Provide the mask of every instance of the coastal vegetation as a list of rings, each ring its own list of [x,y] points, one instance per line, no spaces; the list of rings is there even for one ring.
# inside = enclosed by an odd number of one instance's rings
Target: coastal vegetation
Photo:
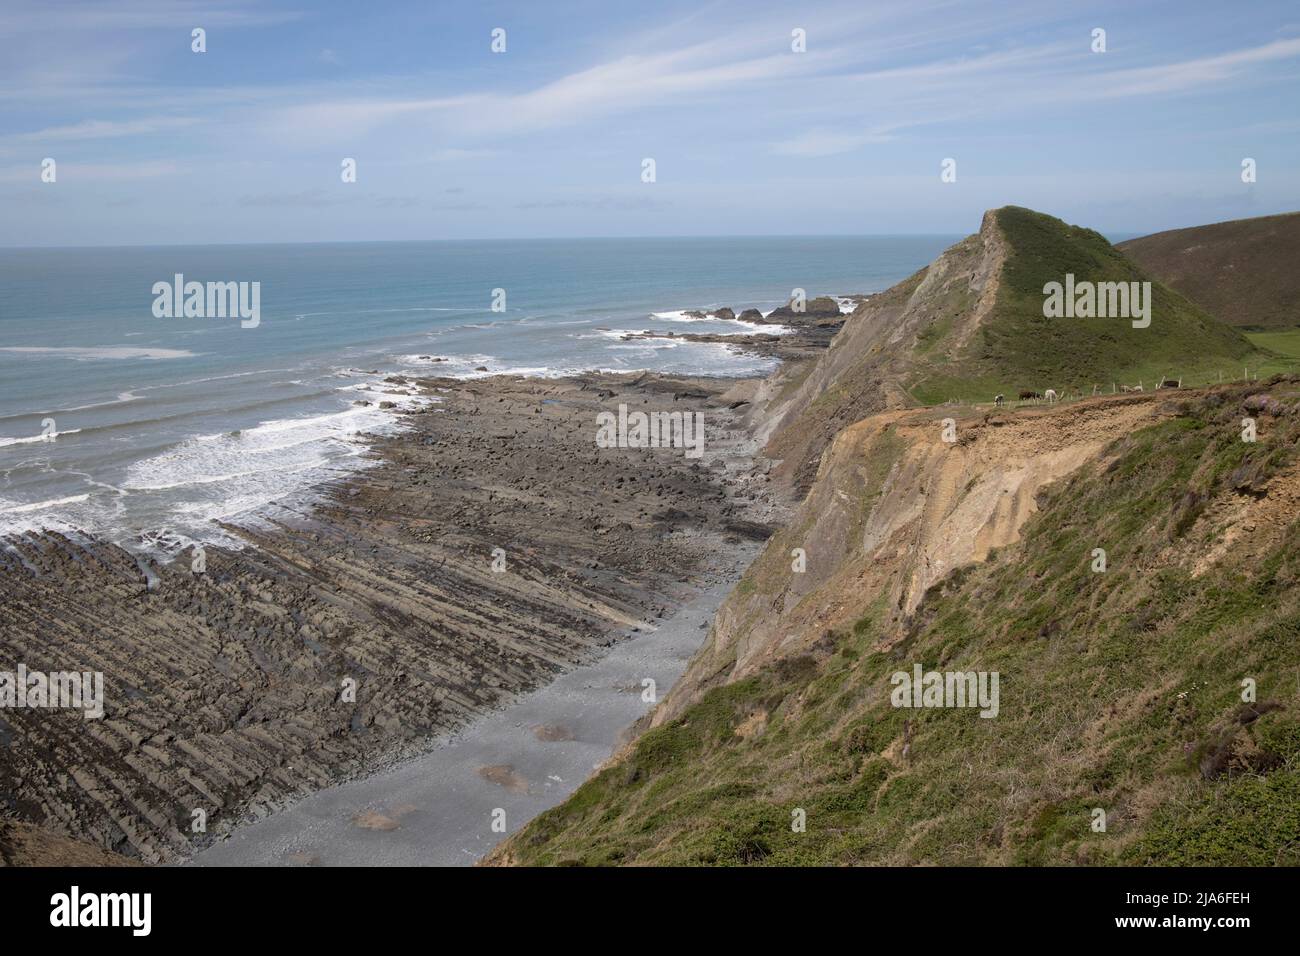
[[[1145,272],[1098,233],[1025,208],[1005,207],[995,212],[997,228],[1005,245],[1005,262],[999,274],[995,301],[973,336],[956,343],[951,330],[963,324],[944,310],[919,334],[910,391],[920,403],[934,404],[952,400],[987,403],[993,395],[1027,388],[1090,395],[1095,387],[1110,393],[1120,384],[1142,383],[1149,388],[1166,376],[1197,385],[1242,378],[1247,368],[1254,374],[1277,358]],[[1068,274],[1078,283],[1151,283],[1150,326],[1135,328],[1129,317],[1087,317],[1049,318],[1044,315],[1045,286],[1064,281]],[[975,304],[958,302],[955,314]]]
[[[645,733],[627,753],[506,844],[506,858],[524,864],[1290,864],[1300,863],[1300,715],[1293,704],[1300,657],[1300,542],[1281,528],[1257,528],[1251,542],[1207,567],[1201,560],[1230,534],[1212,517],[1241,499],[1296,484],[1296,444],[1300,439],[1300,383],[1275,381],[1262,393],[1243,387],[1194,396],[1169,419],[1120,438],[1086,466],[1041,495],[1041,511],[1026,524],[1020,541],[934,585],[903,630],[889,626],[879,597],[844,595],[862,606],[853,626],[834,628],[739,680],[710,689],[675,718]],[[947,669],[1001,672],[1003,700],[999,718],[984,721],[968,709],[895,709],[889,701],[890,675],[914,661]],[[1252,444],[1236,435],[1244,403],[1268,397],[1267,438]],[[1088,557],[1104,543],[1110,567],[1095,574]],[[796,809],[807,815],[803,833],[791,827]],[[1242,701],[1246,679],[1257,689],[1254,702]],[[1105,832],[1094,829],[1095,809],[1105,813]]]
[[[856,864],[1037,865],[1300,864],[1300,723],[1295,684],[1300,667],[1300,539],[1292,533],[1300,500],[1300,377],[1289,373],[1300,347],[1292,330],[1243,334],[1164,285],[1093,231],[1011,206],[986,214],[982,228],[920,272],[857,308],[824,356],[760,411],[779,421],[766,450],[804,499],[728,600],[686,675],[625,749],[573,794],[499,847],[491,862],[526,864],[827,865]],[[1046,319],[1042,286],[1069,273],[1081,281],[1151,282],[1153,322],[1144,329],[1118,318]],[[892,677],[914,669],[1000,674],[1001,701],[993,720],[962,707],[904,708],[891,701]],[[992,396],[1025,386],[1082,393],[1084,399],[1050,407],[992,408]],[[1091,396],[1092,385],[1140,381],[1141,394]],[[1184,379],[1181,389],[1151,390],[1166,377]]]

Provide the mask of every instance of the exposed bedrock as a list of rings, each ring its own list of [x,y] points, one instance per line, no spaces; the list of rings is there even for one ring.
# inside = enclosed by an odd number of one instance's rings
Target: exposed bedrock
[[[379,465],[335,489],[317,511],[269,532],[241,532],[251,546],[241,551],[208,549],[205,573],[191,573],[189,555],[144,569],[125,549],[49,533],[11,540],[0,548],[0,671],[100,671],[105,678],[105,715],[97,721],[70,710],[0,709],[0,814],[154,863],[183,855],[248,815],[259,816],[301,794],[375,769],[599,652],[602,646],[672,610],[686,581],[710,574],[710,555],[743,537],[762,537],[775,516],[763,476],[752,468],[754,443],[738,425],[723,393],[732,382],[638,376],[588,376],[560,381],[505,379],[425,382],[443,401],[411,417],[411,430],[375,443]],[[597,448],[595,415],[623,403],[636,410],[703,411],[708,435],[703,458],[687,459],[680,449]],[[195,833],[196,810],[206,817],[206,833]]]

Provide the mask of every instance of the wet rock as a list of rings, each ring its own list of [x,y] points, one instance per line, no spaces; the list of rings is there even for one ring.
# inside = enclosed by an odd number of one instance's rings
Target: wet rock
[[[762,522],[766,506],[725,485],[726,475],[670,449],[597,448],[594,416],[619,405],[706,413],[709,455],[750,463],[744,429],[718,398],[734,382],[641,375],[586,375],[563,381],[423,379],[418,385],[442,398],[437,415],[410,415],[406,434],[373,441],[377,465],[333,490],[315,512],[274,528],[235,530],[250,546],[238,551],[209,547],[205,573],[191,573],[188,562],[150,563],[157,584],[146,592],[137,558],[128,551],[51,532],[15,539],[0,549],[0,657],[48,670],[89,669],[105,674],[105,718],[13,708],[3,713],[0,771],[15,812],[82,840],[152,862],[182,858],[191,847],[190,812],[205,809],[210,841],[243,818],[265,814],[302,794],[366,772],[597,655],[633,621],[655,620],[680,600],[682,578],[696,579],[727,551],[723,540]],[[691,534],[664,538],[663,513]],[[492,571],[493,548],[505,550],[506,571]]]

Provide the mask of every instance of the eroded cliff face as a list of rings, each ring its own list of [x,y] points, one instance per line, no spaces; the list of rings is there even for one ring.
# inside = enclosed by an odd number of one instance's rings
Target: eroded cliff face
[[[1040,276],[1076,269],[1091,279],[1139,276],[1098,233],[1010,206],[986,214],[980,232],[953,246],[929,267],[860,306],[816,364],[788,367],[755,392],[752,409],[777,476],[802,500],[729,596],[684,676],[615,756],[568,801],[539,817],[495,852],[490,862],[740,864],[1143,862],[1223,860],[1215,807],[1234,800],[1252,829],[1282,843],[1291,771],[1261,783],[1251,775],[1283,767],[1300,733],[1280,707],[1243,711],[1239,677],[1261,674],[1260,686],[1290,686],[1296,615],[1292,593],[1300,557],[1292,535],[1299,489],[1295,381],[1098,396],[1053,405],[1015,404],[1015,389],[1087,382],[1200,349],[1217,360],[1235,357],[1239,336],[1157,286],[1160,325],[1138,340],[1127,321],[1043,325]],[[902,661],[1007,675],[1005,707],[996,723],[951,707],[915,712],[891,704],[892,674]],[[1109,843],[1092,839],[1082,807],[1111,806],[1123,830]],[[1266,416],[1269,433],[1258,445],[1239,440],[1245,414]],[[791,835],[790,808],[802,808],[818,828]],[[1100,545],[1114,558],[1107,574],[1090,565]],[[1218,786],[1226,767],[1248,783]],[[1253,640],[1262,627],[1285,637]],[[998,392],[1018,407],[996,407]]]
[[[776,473],[802,491],[809,488],[824,450],[841,430],[877,412],[917,405],[903,386],[913,376],[920,357],[926,364],[966,349],[979,327],[995,306],[1000,272],[1007,250],[993,210],[985,215],[980,231],[949,248],[935,262],[896,286],[863,302],[849,317],[825,354],[814,365],[793,368],[776,377],[756,404],[756,414],[764,416],[759,435],[770,439],[766,454],[781,461]]]
[[[705,647],[648,730],[562,804],[538,817],[495,852],[490,861],[528,865],[1201,865],[1293,863],[1300,794],[1300,728],[1294,703],[1296,667],[1300,667],[1300,540],[1295,534],[1300,488],[1300,380],[1283,376],[1267,383],[1100,399],[955,419],[956,443],[937,441],[943,410],[884,413],[850,428],[828,451],[806,507],[729,600]],[[919,667],[1000,677],[997,705],[898,706],[893,691],[899,671]],[[1242,416],[1257,420],[1257,441],[1241,440]],[[790,565],[793,547],[808,548],[802,574]],[[1090,827],[1098,806],[1108,815],[1104,834]]]
[[[767,437],[766,454],[778,462],[772,473],[805,497],[792,523],[773,541],[719,614],[714,631],[678,688],[653,718],[655,724],[669,720],[710,685],[744,676],[773,656],[809,645],[827,631],[850,627],[870,609],[899,634],[928,589],[953,570],[984,560],[992,549],[1012,543],[1034,508],[1038,491],[1095,457],[1105,445],[1163,414],[1151,395],[1134,399],[1096,398],[1062,407],[987,413],[964,404],[919,409],[915,392],[943,393],[951,370],[988,371],[1003,362],[985,333],[1023,305],[1006,300],[1007,278],[1014,257],[1033,258],[1038,251],[1021,235],[1019,247],[1007,231],[1007,216],[1036,215],[1009,207],[985,213],[979,232],[950,247],[933,264],[856,308],[825,354],[815,364],[786,368],[760,389],[752,414],[763,417],[758,433]],[[1081,262],[1088,257],[1074,228],[1039,215],[1034,221],[1067,249],[1078,245]],[[952,416],[956,442],[943,442],[942,422]],[[793,570],[803,554],[804,571]]]
[[[904,636],[908,620],[931,587],[956,569],[985,560],[991,551],[1017,541],[1022,526],[1036,510],[1036,496],[1046,485],[1099,458],[1110,443],[1171,413],[1169,403],[1154,395],[1096,399],[1064,406],[1023,409],[1013,414],[970,413],[959,418],[942,409],[902,410],[871,416],[841,431],[825,454],[812,489],[786,529],[775,536],[720,611],[708,639],[683,678],[653,716],[652,726],[671,720],[710,687],[743,678],[777,658],[804,652],[828,631],[846,631],[868,613],[885,622],[885,647]],[[952,443],[944,440],[946,418],[950,423]]]

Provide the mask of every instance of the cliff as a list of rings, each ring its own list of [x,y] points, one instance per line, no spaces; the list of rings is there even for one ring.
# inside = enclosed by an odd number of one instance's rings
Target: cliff
[[[489,862],[707,864],[1296,863],[1294,828],[1300,817],[1295,671],[1300,664],[1300,548],[1293,530],[1300,495],[1300,383],[1286,376],[1267,383],[1091,396],[1061,404],[991,407],[994,392],[1116,379],[1179,360],[1203,373],[1256,354],[1242,337],[1131,265],[1097,234],[1011,206],[985,215],[981,229],[913,277],[863,304],[816,366],[783,370],[755,401],[783,476],[809,492],[727,600],[686,674],[624,750],[571,797],[504,843]],[[1043,320],[1042,284],[1067,271],[1084,280],[1153,281],[1152,324],[1141,330],[1119,319]],[[897,706],[896,675],[922,670],[999,676],[1000,702],[987,717],[970,708]],[[941,407],[918,407],[939,382],[959,400]],[[1254,442],[1242,438],[1243,419],[1255,422]],[[982,407],[959,399],[980,390]]]

